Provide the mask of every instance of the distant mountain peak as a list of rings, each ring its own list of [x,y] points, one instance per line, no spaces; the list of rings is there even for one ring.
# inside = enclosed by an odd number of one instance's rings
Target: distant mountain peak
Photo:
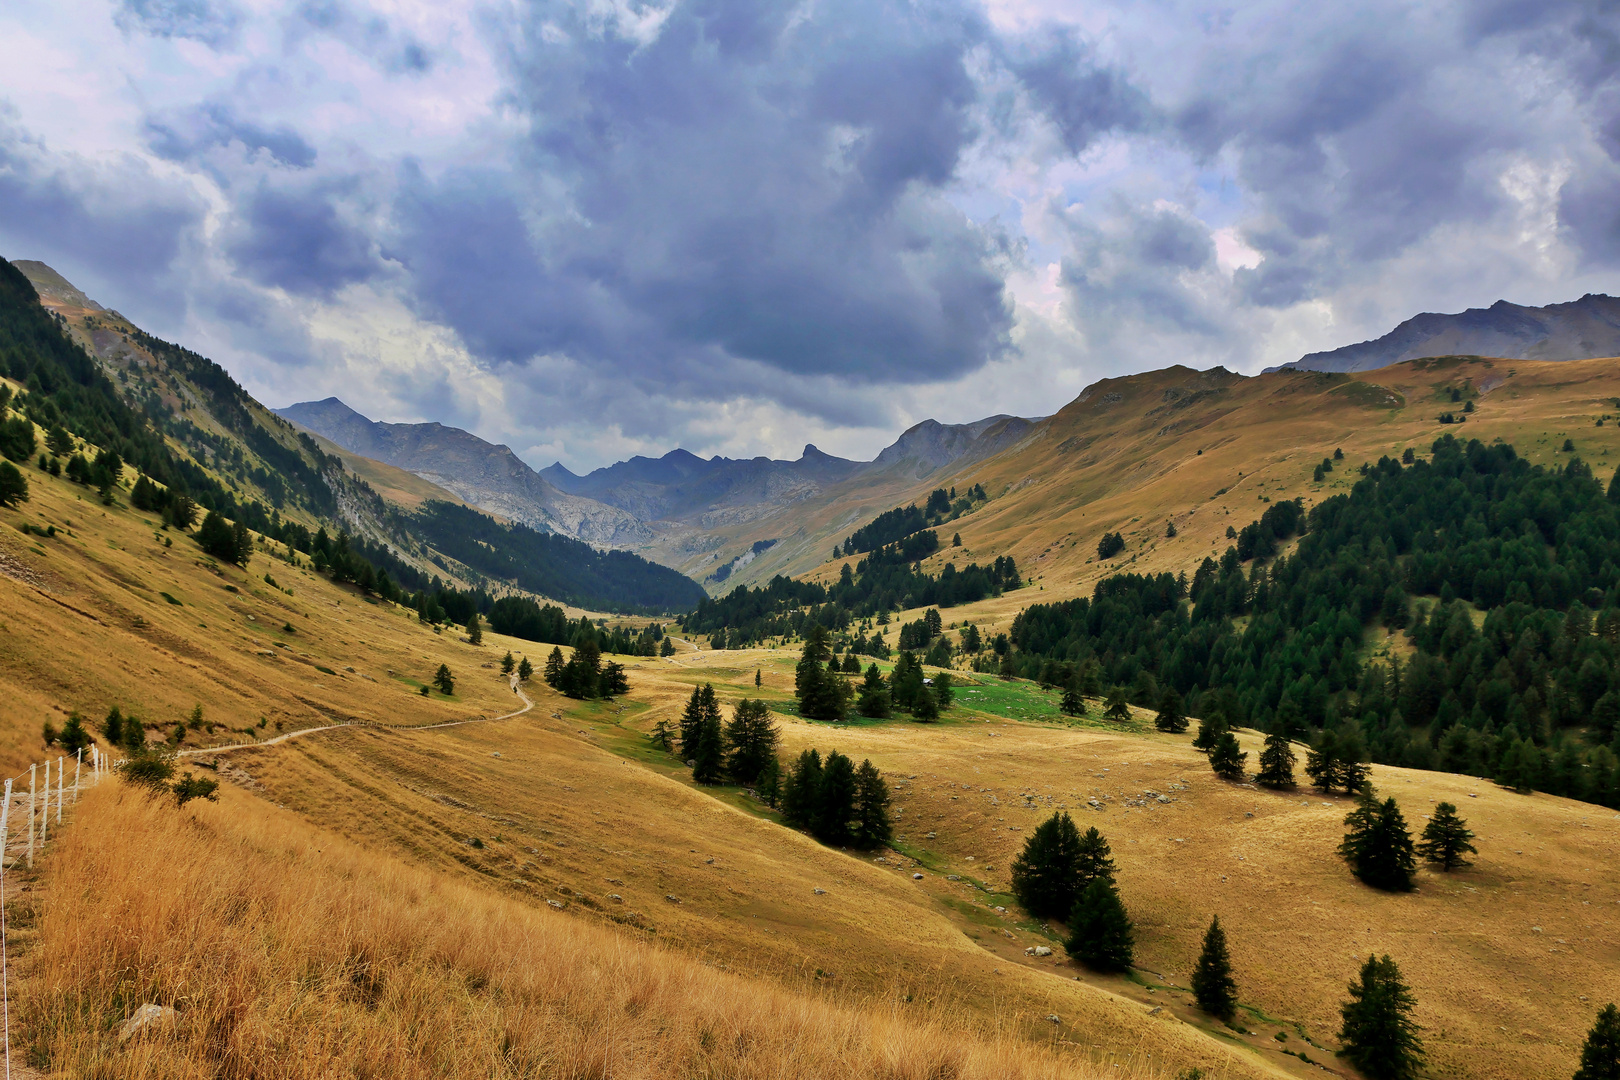
[[[1332,350],[1308,354],[1282,368],[1340,372],[1370,370],[1421,357],[1449,355],[1476,355],[1515,359],[1558,361],[1620,355],[1620,298],[1590,292],[1576,301],[1531,308],[1500,299],[1486,308],[1472,308],[1453,314],[1426,312],[1409,318],[1381,337]]]

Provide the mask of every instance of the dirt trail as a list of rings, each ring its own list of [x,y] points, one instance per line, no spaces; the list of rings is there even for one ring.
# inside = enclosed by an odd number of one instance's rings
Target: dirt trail
[[[523,693],[517,675],[511,677],[511,689],[524,703],[523,708],[499,716],[441,723],[430,725],[358,725],[349,723],[329,725],[290,732],[261,742],[229,745],[183,751],[176,756],[185,757],[227,752],[241,749],[260,748],[271,746],[293,739],[325,731],[354,726],[377,727],[392,730],[415,731],[431,730],[477,723],[500,721],[521,715],[533,709],[535,704]]]

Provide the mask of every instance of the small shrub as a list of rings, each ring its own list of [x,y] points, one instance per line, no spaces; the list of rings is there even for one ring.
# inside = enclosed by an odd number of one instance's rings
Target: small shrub
[[[153,794],[166,790],[168,783],[173,777],[175,768],[171,756],[143,750],[115,767],[126,781],[149,790]]]
[[[171,789],[177,801],[177,805],[182,806],[193,799],[200,798],[210,801],[217,801],[218,782],[205,778],[197,778],[188,770],[182,778],[172,784]]]

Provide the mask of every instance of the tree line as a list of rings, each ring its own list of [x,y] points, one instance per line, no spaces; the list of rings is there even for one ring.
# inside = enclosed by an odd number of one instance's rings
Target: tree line
[[[989,500],[981,485],[975,484],[959,498],[954,487],[936,489],[930,493],[921,508],[914,504],[884,512],[865,525],[857,529],[838,546],[833,549],[833,558],[848,557],[898,543],[905,538],[967,513],[977,504]]]

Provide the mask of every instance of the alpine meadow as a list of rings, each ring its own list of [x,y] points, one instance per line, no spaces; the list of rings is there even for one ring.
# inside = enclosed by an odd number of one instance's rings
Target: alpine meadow
[[[69,0],[0,12],[0,1032],[7,1079],[1056,1080],[1620,1080],[1620,299],[1619,14],[1588,5],[1150,6],[1071,0],[774,4],[761,0],[248,3]]]

